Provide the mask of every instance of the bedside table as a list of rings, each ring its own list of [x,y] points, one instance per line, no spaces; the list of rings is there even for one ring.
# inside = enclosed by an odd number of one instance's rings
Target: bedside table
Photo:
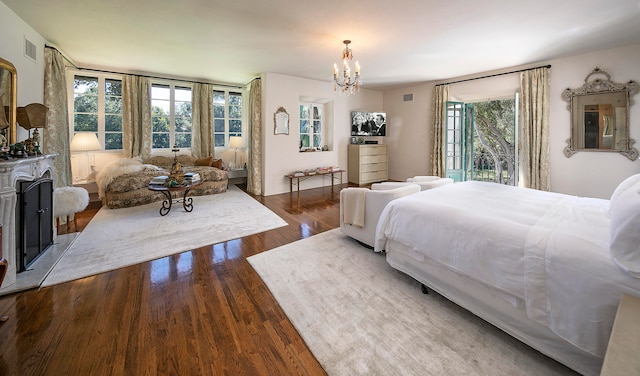
[[[82,180],[78,180],[73,182],[73,186],[76,187],[80,187],[84,188],[88,191],[89,195],[89,198],[90,202],[95,202],[100,201],[100,200],[98,196],[98,190],[97,185],[95,181]]]
[[[640,298],[625,294],[623,294],[618,308],[600,376],[619,375],[640,375],[640,322],[637,317],[640,317]]]
[[[233,170],[228,170],[228,176],[229,184],[233,183],[234,184],[242,183],[245,184],[247,183],[247,170],[245,169],[235,169]]]

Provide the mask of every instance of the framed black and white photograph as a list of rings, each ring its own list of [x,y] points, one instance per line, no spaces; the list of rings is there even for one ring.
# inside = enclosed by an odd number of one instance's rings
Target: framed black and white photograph
[[[386,136],[386,122],[387,114],[384,112],[376,112],[354,111],[351,114],[351,136]]]

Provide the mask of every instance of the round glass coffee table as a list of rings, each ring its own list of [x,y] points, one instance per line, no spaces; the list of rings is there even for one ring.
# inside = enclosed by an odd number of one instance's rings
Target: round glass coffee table
[[[190,190],[194,187],[200,185],[202,181],[200,180],[193,183],[188,183],[172,187],[160,185],[149,184],[148,189],[152,191],[161,192],[165,195],[166,199],[163,201],[162,206],[159,211],[160,215],[164,216],[169,213],[172,207],[172,203],[182,203],[185,211],[190,212],[193,210],[192,197],[187,197]],[[174,199],[172,197],[172,193],[177,191],[184,191],[182,198]]]

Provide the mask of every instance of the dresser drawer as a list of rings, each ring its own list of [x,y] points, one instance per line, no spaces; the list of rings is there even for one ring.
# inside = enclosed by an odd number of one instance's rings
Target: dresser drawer
[[[362,172],[361,177],[361,181],[364,182],[372,182],[383,181],[387,180],[387,172],[385,169],[384,171]]]
[[[366,172],[387,171],[387,163],[372,163],[368,164],[362,164],[361,167],[361,172],[364,173]]]
[[[385,163],[387,162],[387,158],[386,154],[382,155],[373,155],[361,156],[360,161],[361,164],[380,163]]]
[[[382,154],[386,155],[386,145],[379,145],[381,146],[373,145],[368,145],[365,147],[360,148],[360,154],[362,158],[362,156],[373,155],[378,155]]]

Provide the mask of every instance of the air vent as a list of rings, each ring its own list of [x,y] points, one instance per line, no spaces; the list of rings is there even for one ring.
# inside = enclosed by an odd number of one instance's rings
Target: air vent
[[[35,62],[37,59],[36,45],[33,43],[25,37],[25,47],[24,52],[25,56],[29,58]]]
[[[413,101],[413,94],[405,94],[403,97],[403,101],[407,102],[408,101]]]

